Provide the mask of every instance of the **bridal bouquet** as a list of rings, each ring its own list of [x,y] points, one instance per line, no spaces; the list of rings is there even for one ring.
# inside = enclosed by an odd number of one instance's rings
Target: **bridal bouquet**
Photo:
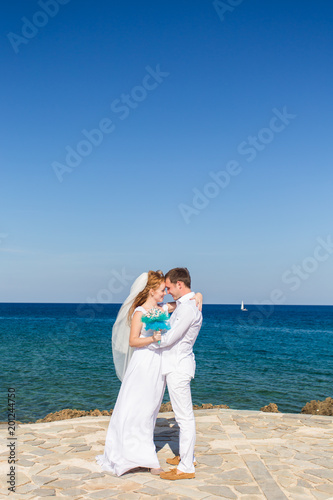
[[[146,330],[150,329],[154,331],[165,330],[169,330],[170,328],[169,320],[169,316],[166,312],[161,310],[157,308],[152,308],[145,314],[141,317],[141,321],[146,325]]]

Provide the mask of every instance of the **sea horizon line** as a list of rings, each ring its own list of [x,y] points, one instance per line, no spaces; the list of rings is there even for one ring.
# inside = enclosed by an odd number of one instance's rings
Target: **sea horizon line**
[[[16,305],[20,304],[25,305],[79,305],[83,304],[88,305],[95,305],[97,304],[101,306],[116,305],[122,305],[123,302],[84,302],[80,301],[76,302],[62,302],[34,301],[30,302],[22,301],[0,301],[0,305]],[[281,307],[333,307],[333,304],[272,304],[274,303],[268,304],[256,303],[256,304],[245,302],[244,301],[244,305],[256,308],[261,307],[270,307],[272,306],[280,308]],[[240,306],[241,302],[237,303],[204,303],[203,306]]]

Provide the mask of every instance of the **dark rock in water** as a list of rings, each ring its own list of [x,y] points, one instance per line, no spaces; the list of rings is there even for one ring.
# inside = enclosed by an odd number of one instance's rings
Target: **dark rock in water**
[[[274,403],[269,403],[269,404],[261,408],[260,411],[264,412],[268,412],[279,413],[278,406]]]
[[[35,423],[39,423],[56,421],[69,419],[81,417],[86,416],[108,416],[112,415],[113,410],[107,411],[108,410],[101,411],[97,409],[88,411],[73,409],[63,409],[63,410],[48,414],[42,419],[38,419]],[[195,409],[200,409],[223,408],[227,409],[230,408],[226,405],[220,405],[204,404],[200,406],[194,404],[193,407]],[[160,412],[173,412],[171,402],[161,404]],[[28,422],[31,423],[35,422]]]
[[[162,403],[159,411],[162,412],[169,412],[173,411],[172,407],[171,402],[166,402],[168,403]]]
[[[193,405],[193,409],[195,410],[206,409],[211,409],[220,408],[229,409],[229,406],[223,404],[219,405],[214,405],[210,403],[206,403],[208,404],[197,405]],[[173,411],[172,407],[171,402],[166,402],[168,403],[163,403],[160,408],[160,412],[169,412]]]
[[[48,414],[43,419],[39,419],[34,423],[39,423],[56,421],[68,419],[76,418],[84,416],[98,416],[107,415],[105,416],[111,415],[113,410],[107,411],[108,410],[101,411],[97,409],[88,411],[72,409],[63,409],[63,410]]]
[[[215,409],[217,408],[230,409],[229,406],[223,404],[219,405],[214,405],[210,403],[205,403],[207,404],[202,404],[201,406],[197,405],[193,405],[193,409],[197,410],[198,409]]]
[[[329,397],[327,397],[324,401],[320,401],[312,400],[311,401],[306,403],[306,405],[302,408],[301,413],[307,414],[324,415],[329,416],[333,416],[333,398]]]

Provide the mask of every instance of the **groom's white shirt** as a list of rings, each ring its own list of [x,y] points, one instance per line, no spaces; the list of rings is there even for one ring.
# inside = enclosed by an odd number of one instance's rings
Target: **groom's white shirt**
[[[176,302],[176,307],[170,319],[170,324],[171,328],[166,334],[162,336],[161,343],[159,346],[162,350],[162,374],[165,375],[171,372],[178,371],[186,374],[193,378],[195,373],[195,359],[193,351],[193,346],[195,342],[202,324],[202,314],[196,305],[195,300],[190,300],[194,295],[193,291],[179,298]]]

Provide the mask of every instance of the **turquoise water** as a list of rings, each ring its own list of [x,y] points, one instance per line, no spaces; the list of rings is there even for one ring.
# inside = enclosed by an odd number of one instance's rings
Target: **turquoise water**
[[[248,312],[241,312],[238,305],[205,305],[203,311],[204,320],[195,348],[197,366],[196,377],[192,382],[193,403],[228,404],[231,408],[259,410],[261,406],[274,401],[282,412],[299,412],[307,401],[333,396],[333,306],[276,306],[272,312],[268,307],[260,311],[254,306],[248,306]],[[13,386],[16,390],[17,410],[17,420],[25,422],[44,417],[48,413],[66,408],[107,410],[114,406],[120,385],[113,367],[111,347],[111,329],[121,305],[35,304],[0,304],[0,338],[2,402],[0,420],[6,420],[6,389]],[[164,401],[169,400],[166,393]]]

